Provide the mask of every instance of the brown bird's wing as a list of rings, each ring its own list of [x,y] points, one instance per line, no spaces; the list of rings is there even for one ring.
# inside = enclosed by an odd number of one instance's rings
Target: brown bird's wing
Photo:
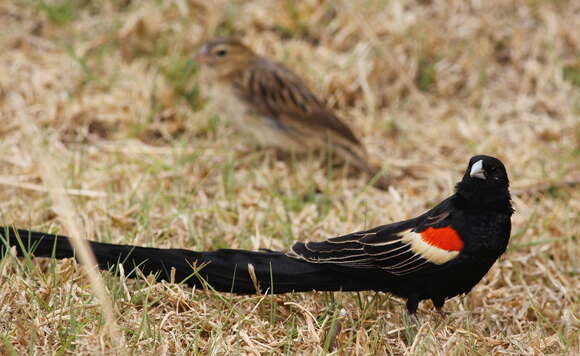
[[[299,77],[281,65],[270,61],[264,58],[259,58],[250,66],[234,79],[234,87],[236,94],[244,101],[250,104],[253,110],[259,114],[275,122],[279,128],[288,130],[291,135],[293,131],[302,136],[306,136],[303,140],[316,136],[325,140],[329,134],[331,140],[341,140],[359,146],[363,146],[349,126],[342,121],[319,100],[307,87]]]

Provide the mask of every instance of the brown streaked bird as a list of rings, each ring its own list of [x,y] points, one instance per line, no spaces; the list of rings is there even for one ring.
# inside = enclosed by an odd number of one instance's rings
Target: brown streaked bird
[[[331,148],[342,158],[372,177],[377,176],[381,169],[369,162],[367,153],[362,143],[349,126],[344,122],[314,94],[310,90],[302,79],[281,64],[258,55],[240,41],[230,38],[218,38],[205,43],[197,52],[194,59],[202,65],[218,88],[225,91],[228,99],[234,98],[235,103],[229,102],[221,103],[223,107],[235,106],[244,109],[242,113],[230,111],[228,115],[244,130],[251,132],[263,144],[276,146],[287,150],[298,151],[323,148],[330,144]],[[386,177],[379,176],[375,185],[380,188],[386,189],[389,184]]]

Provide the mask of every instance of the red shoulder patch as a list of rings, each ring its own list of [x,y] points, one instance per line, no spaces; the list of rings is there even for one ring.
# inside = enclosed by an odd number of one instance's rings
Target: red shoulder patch
[[[464,243],[459,235],[453,227],[449,227],[437,228],[429,227],[420,233],[422,240],[431,245],[447,251],[459,251],[463,249]]]

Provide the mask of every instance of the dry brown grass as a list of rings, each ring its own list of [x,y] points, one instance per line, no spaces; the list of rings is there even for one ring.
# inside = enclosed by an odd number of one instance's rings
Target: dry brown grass
[[[312,293],[277,296],[241,297],[208,293],[168,283],[152,284],[149,279],[128,280],[103,273],[125,344],[134,354],[324,354],[329,331],[339,318],[335,354],[534,355],[579,354],[579,252],[580,200],[576,183],[579,179],[580,101],[580,4],[576,1],[376,1],[289,1],[200,2],[183,0],[147,2],[116,1],[34,1],[0,2],[0,224],[70,233],[49,191],[66,189],[74,203],[73,212],[90,239],[151,246],[211,249],[222,247],[284,249],[297,239],[318,239],[416,215],[449,194],[470,156],[476,153],[496,154],[507,165],[512,182],[516,212],[510,250],[470,295],[447,302],[448,319],[442,321],[426,302],[419,310],[424,323],[419,331],[406,328],[401,300],[377,293]],[[193,50],[207,35],[238,34],[257,51],[279,59],[309,79],[314,89],[359,130],[370,152],[395,174],[409,169],[414,175],[400,177],[388,193],[365,187],[364,177],[351,176],[341,166],[330,173],[320,154],[278,159],[274,151],[256,148],[214,112],[198,82],[197,69],[189,60]],[[120,353],[111,346],[120,341],[105,337],[102,311],[76,262],[6,258],[1,263],[0,309],[1,353],[21,354],[72,353],[77,354]],[[40,168],[46,157],[60,161],[63,187],[50,187]],[[20,117],[26,117],[39,127],[43,138],[31,140]]]

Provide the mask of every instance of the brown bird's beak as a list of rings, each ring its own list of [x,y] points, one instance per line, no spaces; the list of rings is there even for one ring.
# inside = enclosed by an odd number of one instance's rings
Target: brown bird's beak
[[[195,54],[193,58],[193,60],[199,63],[204,64],[209,62],[208,50],[206,46],[202,46]]]

